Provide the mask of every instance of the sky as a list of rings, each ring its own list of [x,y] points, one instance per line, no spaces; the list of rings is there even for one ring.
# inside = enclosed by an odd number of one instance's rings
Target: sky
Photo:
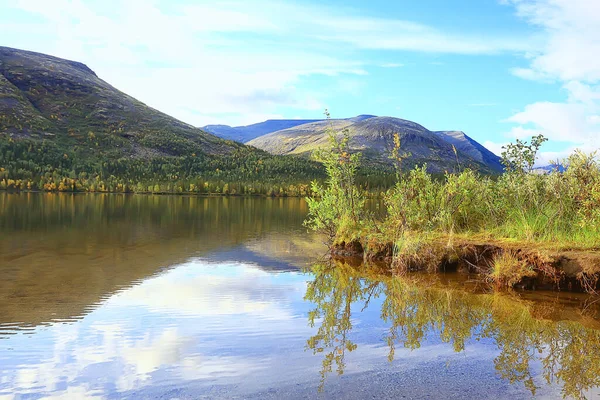
[[[41,52],[85,63],[107,82],[151,106],[197,127],[209,124],[245,125],[275,118],[322,118],[326,108],[335,119],[363,114],[399,117],[417,122],[431,130],[461,130],[498,154],[503,144],[542,133],[550,140],[543,148],[540,164],[567,155],[577,147],[588,152],[600,148],[600,0],[439,0],[399,1],[377,0],[313,1],[89,0],[0,0],[0,45]]]

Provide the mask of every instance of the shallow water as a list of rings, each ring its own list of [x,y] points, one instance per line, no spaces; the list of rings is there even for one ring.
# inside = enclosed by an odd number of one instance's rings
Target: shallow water
[[[301,226],[308,208],[301,199],[207,198],[170,196],[18,194],[0,194],[0,398],[311,398],[556,398],[564,395],[596,398],[600,393],[600,312],[596,301],[585,296],[565,293],[494,293],[472,277],[456,275],[413,275],[397,278],[373,267],[321,261],[326,249],[319,239]]]

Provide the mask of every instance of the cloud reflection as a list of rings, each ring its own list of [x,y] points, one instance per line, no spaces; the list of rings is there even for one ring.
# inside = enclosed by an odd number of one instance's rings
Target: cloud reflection
[[[2,344],[13,349],[12,353],[0,358],[0,395],[35,394],[34,398],[50,395],[54,398],[78,398],[137,390],[152,385],[172,384],[185,381],[209,380],[214,383],[254,373],[268,367],[269,357],[252,348],[283,334],[297,336],[300,343],[307,328],[305,317],[294,311],[291,302],[301,300],[306,286],[304,277],[299,274],[269,274],[252,265],[239,263],[209,264],[202,260],[194,260],[111,297],[103,305],[76,324],[55,324],[48,327],[38,327],[34,332],[36,339],[34,347],[27,349],[30,342],[27,335],[15,335]]]

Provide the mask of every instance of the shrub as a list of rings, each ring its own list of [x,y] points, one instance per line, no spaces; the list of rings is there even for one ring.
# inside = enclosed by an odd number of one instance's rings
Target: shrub
[[[340,136],[330,127],[327,132],[329,136],[330,148],[317,150],[313,154],[314,159],[322,163],[327,173],[327,178],[323,186],[316,181],[312,183],[312,190],[315,196],[307,198],[309,212],[305,225],[312,229],[326,234],[331,242],[338,241],[350,241],[357,237],[363,220],[365,199],[363,194],[355,184],[355,180],[360,154],[350,152],[349,145],[349,134],[347,130],[342,131]],[[331,118],[326,111],[326,117]]]

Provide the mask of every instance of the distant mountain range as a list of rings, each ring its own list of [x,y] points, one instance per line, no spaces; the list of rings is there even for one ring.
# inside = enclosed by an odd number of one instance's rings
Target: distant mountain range
[[[547,174],[553,172],[565,172],[567,169],[567,167],[559,164],[560,165],[549,165],[536,167],[533,169],[533,173],[540,174]]]
[[[225,138],[241,138],[245,143],[273,154],[307,156],[315,149],[328,145],[328,140],[326,132],[329,126],[338,131],[345,129],[349,131],[351,148],[362,152],[366,160],[372,164],[388,164],[392,162],[389,158],[390,150],[393,146],[393,135],[398,132],[401,140],[401,151],[412,155],[406,161],[407,168],[426,162],[432,171],[439,172],[446,170],[454,170],[459,166],[464,167],[468,166],[490,172],[501,172],[503,168],[500,158],[461,131],[431,131],[414,122],[394,117],[379,117],[371,115],[360,115],[352,118],[324,120],[272,120],[244,127],[232,127],[221,125],[204,126],[202,129]]]
[[[292,128],[301,125],[324,121],[323,119],[283,119],[279,120],[270,120],[246,126],[241,126],[233,127],[226,125],[207,125],[201,128],[206,131],[223,138],[233,140],[244,143],[263,135],[281,130]],[[372,117],[372,115],[360,115],[353,118],[349,118],[346,120],[357,121]]]
[[[0,149],[4,168],[10,164],[11,176],[18,178],[37,175],[50,166],[70,176],[81,172],[125,176],[138,180],[164,179],[168,176],[179,176],[182,171],[191,175],[214,176],[222,179],[224,167],[230,168],[229,179],[239,179],[240,174],[261,181],[274,178],[273,171],[288,177],[302,170],[302,178],[322,174],[319,164],[305,162],[295,157],[280,157],[275,155],[307,157],[314,149],[327,145],[326,128],[331,125],[337,132],[345,128],[350,132],[352,149],[361,151],[370,167],[389,166],[394,132],[401,136],[401,151],[412,154],[404,163],[406,168],[426,162],[433,173],[469,166],[488,172],[502,172],[499,158],[461,131],[432,132],[417,123],[397,118],[364,115],[343,119],[321,120],[271,120],[243,127],[210,125],[200,129],[185,123],[148,106],[105,82],[84,64],[43,54],[0,46]],[[246,165],[251,157],[257,164],[251,168]],[[268,169],[263,161],[269,161]]]

